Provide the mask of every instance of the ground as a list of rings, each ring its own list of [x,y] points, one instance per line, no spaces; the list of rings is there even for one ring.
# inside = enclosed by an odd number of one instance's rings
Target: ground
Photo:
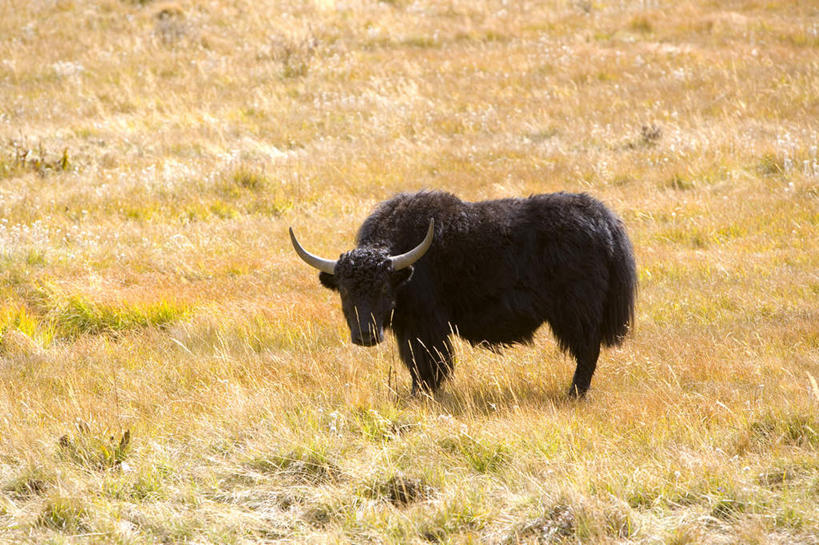
[[[208,2],[9,0],[0,12],[0,543],[714,543],[819,543],[819,98],[819,13],[812,2],[619,0],[519,2],[487,0]],[[565,396],[574,366],[543,327],[532,346],[491,353],[458,342],[455,375],[438,396],[413,398],[393,340],[368,349],[351,346],[338,299],[291,250],[286,228],[293,226],[306,248],[331,258],[350,247],[358,225],[378,202],[397,192],[425,188],[446,189],[469,201],[563,190],[589,192],[622,215],[636,251],[640,282],[635,327],[621,348],[604,351],[588,397],[576,403]]]

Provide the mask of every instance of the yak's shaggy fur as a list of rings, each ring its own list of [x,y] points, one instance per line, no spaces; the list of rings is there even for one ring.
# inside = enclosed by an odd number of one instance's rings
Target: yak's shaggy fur
[[[322,284],[341,292],[343,306],[355,343],[369,345],[380,342],[382,327],[390,328],[396,336],[401,357],[412,375],[414,392],[420,388],[433,391],[452,373],[453,359],[449,336],[454,333],[474,344],[493,346],[531,341],[536,328],[548,322],[561,349],[569,351],[578,362],[569,394],[582,396],[589,387],[602,345],[619,345],[633,321],[636,286],[636,272],[632,248],[621,221],[600,202],[585,194],[554,193],[521,198],[465,203],[449,193],[426,191],[413,194],[400,194],[379,205],[358,231],[357,248],[340,256],[333,274],[320,273]],[[410,250],[423,239],[431,218],[435,221],[435,237],[427,253],[408,270],[392,271],[387,257]]]

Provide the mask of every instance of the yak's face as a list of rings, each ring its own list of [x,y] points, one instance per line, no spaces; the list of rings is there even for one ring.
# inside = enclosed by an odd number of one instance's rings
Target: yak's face
[[[414,263],[423,257],[432,244],[434,233],[434,222],[431,218],[426,235],[419,245],[400,255],[390,255],[386,249],[362,246],[343,254],[338,260],[325,259],[306,251],[298,242],[291,227],[289,233],[294,249],[302,260],[320,271],[320,281],[326,287],[340,292],[343,311],[351,332],[352,343],[364,346],[372,346],[382,341],[384,327],[388,325],[396,303],[396,294],[399,287],[408,281],[412,275]]]
[[[385,250],[369,248],[357,248],[344,254],[337,260],[333,274],[320,273],[320,281],[326,287],[338,291],[341,297],[342,309],[350,329],[352,343],[362,346],[372,346],[382,341],[384,328],[389,325],[391,315],[396,303],[396,293],[399,287],[410,279],[413,270],[411,266],[395,271],[389,255]]]

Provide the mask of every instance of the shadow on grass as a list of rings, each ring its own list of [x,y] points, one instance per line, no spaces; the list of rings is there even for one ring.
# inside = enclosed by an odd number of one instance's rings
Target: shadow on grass
[[[408,391],[396,393],[396,402],[403,405],[427,404],[436,406],[452,416],[458,416],[466,414],[499,415],[530,409],[542,410],[547,407],[558,409],[570,408],[591,402],[593,394],[581,399],[569,397],[566,390],[543,384],[533,384],[522,379],[499,388],[494,385],[470,385],[466,387],[457,388],[451,383],[446,384],[434,394],[421,393],[414,396]]]

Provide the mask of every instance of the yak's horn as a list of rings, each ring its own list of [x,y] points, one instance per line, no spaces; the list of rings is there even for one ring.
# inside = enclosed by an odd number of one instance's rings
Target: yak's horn
[[[294,248],[299,257],[309,265],[321,271],[329,274],[333,274],[335,269],[336,261],[322,258],[314,255],[308,252],[300,245],[295,236],[291,227],[289,230],[291,241]]]
[[[434,219],[430,219],[428,230],[424,239],[419,245],[406,253],[390,257],[390,261],[392,262],[393,270],[399,270],[410,266],[420,259],[427,251],[431,245],[434,233]]]

